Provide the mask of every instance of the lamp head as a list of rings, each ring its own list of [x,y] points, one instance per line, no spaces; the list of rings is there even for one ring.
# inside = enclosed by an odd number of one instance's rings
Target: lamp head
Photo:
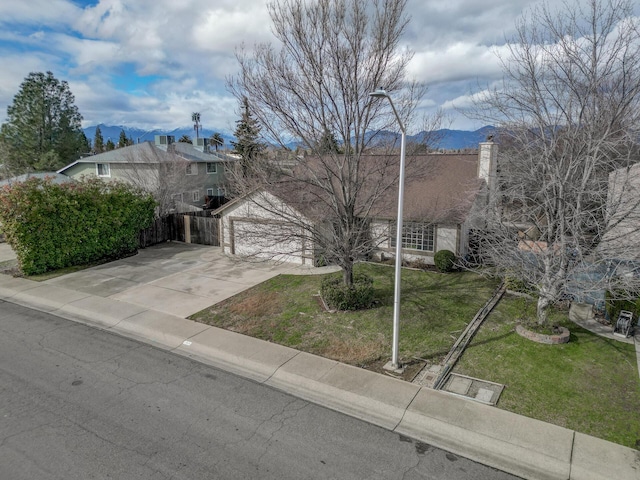
[[[373,92],[369,93],[370,96],[376,98],[380,98],[389,97],[385,89],[381,87],[379,88]]]

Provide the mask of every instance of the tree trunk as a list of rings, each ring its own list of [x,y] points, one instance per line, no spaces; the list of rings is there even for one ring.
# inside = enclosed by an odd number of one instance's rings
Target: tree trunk
[[[548,321],[548,308],[551,304],[550,300],[546,296],[540,295],[538,299],[537,306],[537,321],[538,325],[546,325]]]
[[[343,274],[343,280],[345,285],[349,286],[353,285],[353,263],[349,263],[348,265],[344,265],[342,266]]]

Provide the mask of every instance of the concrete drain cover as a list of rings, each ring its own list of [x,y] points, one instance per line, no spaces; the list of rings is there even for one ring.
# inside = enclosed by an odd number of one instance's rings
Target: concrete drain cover
[[[449,376],[442,389],[445,391],[470,398],[485,404],[494,405],[497,403],[504,387],[504,385],[461,375],[452,373]]]
[[[472,380],[468,378],[460,377],[456,376],[451,378],[447,385],[447,391],[461,395],[467,395],[468,392],[472,384]]]

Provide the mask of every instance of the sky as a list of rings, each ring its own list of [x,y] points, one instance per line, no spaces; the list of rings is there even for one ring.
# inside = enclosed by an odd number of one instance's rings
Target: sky
[[[55,77],[68,82],[83,119],[83,127],[99,124],[170,130],[191,124],[191,112],[200,112],[203,127],[230,134],[239,116],[237,100],[226,90],[225,79],[238,71],[235,50],[242,45],[250,48],[258,42],[274,42],[265,0],[34,0],[24,1],[0,0],[0,121],[6,120],[6,110],[28,73],[52,71]],[[530,0],[408,0],[407,11],[411,19],[402,41],[402,47],[411,49],[415,54],[409,66],[409,77],[426,83],[428,90],[421,106],[427,114],[441,108],[450,118],[450,129],[473,130],[482,126],[459,113],[474,92],[500,80],[502,76],[497,54],[504,49],[505,39],[513,36],[516,19],[535,2]]]

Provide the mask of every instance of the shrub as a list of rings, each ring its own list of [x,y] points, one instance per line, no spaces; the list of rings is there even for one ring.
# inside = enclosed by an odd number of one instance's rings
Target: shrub
[[[455,266],[456,255],[452,252],[448,250],[441,250],[436,252],[434,256],[434,263],[438,271],[443,272],[450,272],[454,270]]]
[[[96,178],[56,185],[49,180],[34,178],[24,182],[16,183],[0,190],[0,218],[7,241],[16,253],[22,272],[28,276],[75,265],[85,264],[105,258],[115,258],[137,251],[139,230],[150,225],[153,219],[155,203],[152,197],[129,185],[119,182],[103,182]]]
[[[321,284],[321,294],[326,304],[331,308],[339,310],[355,310],[369,308],[372,306],[374,298],[373,279],[367,275],[361,274],[355,274],[352,286],[345,285],[341,277],[333,275],[324,278]]]

